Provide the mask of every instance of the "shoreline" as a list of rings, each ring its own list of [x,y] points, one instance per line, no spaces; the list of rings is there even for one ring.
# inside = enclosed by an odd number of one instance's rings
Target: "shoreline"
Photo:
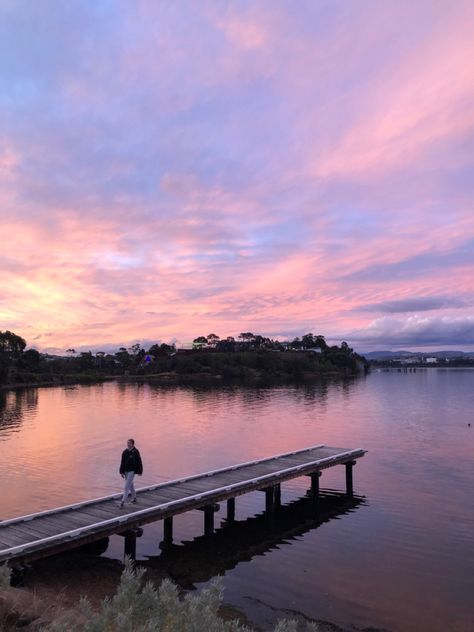
[[[67,554],[48,558],[36,562],[27,573],[24,587],[0,590],[0,624],[5,623],[2,632],[12,632],[20,628],[28,632],[36,632],[44,626],[60,621],[73,613],[77,621],[83,618],[79,605],[81,597],[86,597],[94,610],[98,610],[104,598],[110,598],[115,594],[124,565],[117,560],[100,556],[94,557]],[[319,632],[384,632],[378,628],[372,627],[358,628],[353,625],[342,627],[329,621],[308,618],[304,613],[295,611],[277,618],[298,620],[298,629],[304,630],[307,623],[312,622],[317,624]],[[246,613],[226,600],[224,594],[224,599],[219,609],[219,616],[225,621],[237,620],[239,624],[248,626],[252,632],[263,632],[267,629],[250,620]],[[137,565],[146,568],[145,582],[151,581],[157,588],[164,578],[173,580],[173,576],[138,560]],[[183,596],[191,591],[178,585]]]
[[[219,374],[208,374],[204,373],[194,374],[164,373],[141,375],[90,377],[67,379],[59,379],[52,381],[19,382],[0,385],[0,391],[19,390],[24,389],[98,385],[107,382],[115,382],[121,384],[148,384],[162,386],[191,386],[195,385],[218,386],[256,386],[299,385],[317,383],[326,379],[353,379],[364,376],[364,373],[343,373],[335,371],[330,372],[306,373],[296,380],[290,376],[261,374],[232,379],[226,378]]]

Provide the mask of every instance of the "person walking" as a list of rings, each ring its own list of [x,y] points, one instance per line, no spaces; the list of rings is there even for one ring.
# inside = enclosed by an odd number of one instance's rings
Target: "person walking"
[[[129,494],[132,496],[132,503],[137,503],[137,497],[133,481],[135,474],[142,475],[143,471],[143,467],[140,453],[136,447],[134,439],[128,439],[127,443],[127,447],[122,453],[120,467],[119,471],[121,476],[125,479],[123,496],[119,506],[122,508]]]

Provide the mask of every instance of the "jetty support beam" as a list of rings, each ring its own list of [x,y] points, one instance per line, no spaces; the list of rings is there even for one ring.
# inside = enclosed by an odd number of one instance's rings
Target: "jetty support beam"
[[[320,488],[320,478],[322,473],[321,471],[317,471],[310,474],[311,482],[310,495],[314,509],[319,512]]]
[[[227,500],[227,522],[233,522],[235,519],[235,497]]]
[[[356,461],[350,461],[345,464],[346,472],[346,493],[348,497],[352,497],[353,495],[353,474],[352,469],[353,467],[356,463]]]
[[[269,514],[273,513],[275,502],[275,488],[272,486],[264,489],[265,493],[265,511],[268,515]]]
[[[173,541],[173,516],[164,518],[163,524],[163,540],[165,545],[171,545]]]
[[[274,500],[275,508],[277,508],[277,509],[281,507],[281,484],[279,483],[274,486]]]
[[[204,514],[204,536],[211,536],[214,532],[214,515],[216,510],[214,505],[209,505],[203,508]]]
[[[133,529],[127,531],[124,535],[124,557],[129,557],[134,563],[136,559],[136,541],[137,535]]]

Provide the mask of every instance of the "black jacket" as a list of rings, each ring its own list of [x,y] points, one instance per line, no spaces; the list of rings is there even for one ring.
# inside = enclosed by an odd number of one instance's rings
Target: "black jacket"
[[[119,469],[120,474],[124,474],[129,471],[132,471],[140,475],[143,473],[143,467],[141,457],[139,451],[133,446],[132,450],[126,449],[123,452],[121,457],[120,470]]]

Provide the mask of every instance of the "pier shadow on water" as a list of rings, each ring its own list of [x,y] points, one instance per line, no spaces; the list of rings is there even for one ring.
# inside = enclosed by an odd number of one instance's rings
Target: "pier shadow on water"
[[[203,583],[234,568],[239,562],[250,561],[253,557],[265,554],[319,527],[323,524],[349,513],[366,503],[365,497],[359,496],[349,497],[343,493],[330,490],[320,491],[319,507],[315,507],[309,492],[305,496],[280,507],[270,515],[264,512],[243,520],[223,521],[212,536],[199,536],[190,541],[184,541],[178,544],[160,543],[161,554],[140,561],[140,565],[159,570],[169,576],[183,588],[192,589],[196,583]]]

